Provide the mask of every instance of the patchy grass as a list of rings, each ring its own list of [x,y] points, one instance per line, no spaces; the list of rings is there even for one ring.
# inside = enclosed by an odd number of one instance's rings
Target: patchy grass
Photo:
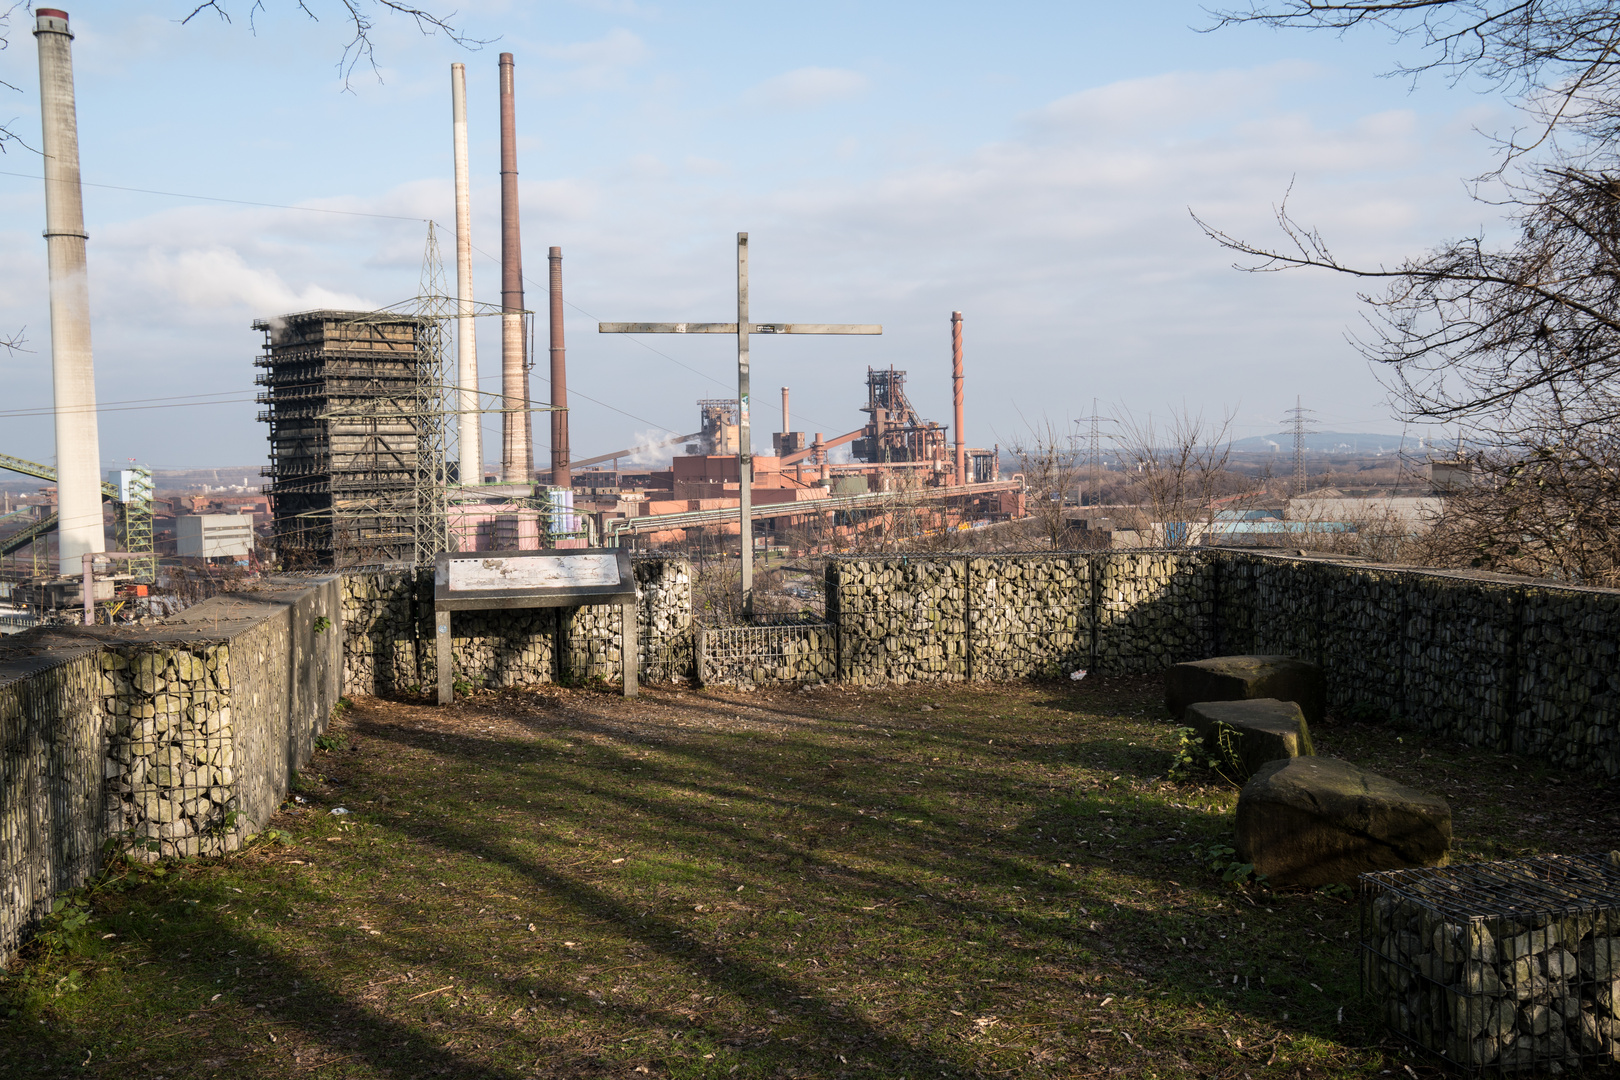
[[[1322,893],[1269,894],[1221,882],[1236,793],[1229,785],[1165,782],[1175,741],[1155,680],[733,695],[655,690],[629,705],[608,693],[553,689],[480,695],[450,708],[362,699],[341,714],[287,807],[254,845],[228,858],[119,869],[66,905],[0,984],[0,1077],[844,1077],[1080,1076],[1345,1077],[1431,1071],[1386,1039],[1356,995],[1353,904]],[[1381,727],[1329,722],[1314,733],[1318,748],[1452,798],[1460,858],[1609,849],[1616,843],[1616,798],[1603,783]]]

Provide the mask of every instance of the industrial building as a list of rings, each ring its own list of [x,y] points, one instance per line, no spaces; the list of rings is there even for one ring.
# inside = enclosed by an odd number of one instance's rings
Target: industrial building
[[[252,324],[264,333],[264,351],[256,360],[259,403],[268,406],[258,417],[269,425],[270,464],[261,471],[270,481],[277,558],[287,568],[341,567],[410,561],[414,553],[419,481],[423,466],[424,403],[438,400],[422,338],[424,322],[420,317],[323,310],[294,314]]]
[[[252,515],[223,514],[190,514],[175,518],[176,552],[181,558],[224,559],[246,562],[255,547]]]
[[[255,321],[264,341],[254,379],[268,437],[267,496],[275,563],[284,569],[335,569],[423,563],[442,550],[507,550],[678,541],[695,529],[720,536],[751,532],[741,547],[750,554],[759,535],[821,522],[819,535],[832,546],[869,528],[880,502],[900,493],[940,528],[1020,514],[1018,482],[1000,480],[995,452],[964,447],[961,316],[952,313],[955,454],[944,425],[924,419],[906,396],[905,370],[868,367],[862,426],[832,438],[791,429],[784,387],[781,430],[772,435],[774,455],[752,453],[745,364],[739,364],[739,398],[700,400],[696,433],[575,461],[569,442],[561,248],[550,248],[550,403],[531,400],[533,313],[524,307],[515,125],[514,58],[500,54],[501,301],[498,307],[472,301],[465,69],[451,66],[457,236],[455,296],[446,285],[431,222],[419,294],[405,306],[376,312],[316,310]],[[149,471],[131,470],[99,483],[94,390],[67,17],[42,8],[35,27],[40,49],[59,467],[0,456],[0,465],[56,484],[51,515],[39,507],[0,522],[0,558],[12,557],[9,591],[43,610],[68,606],[93,572],[96,600],[145,594],[144,584],[161,579],[155,550],[172,539],[180,558],[246,560],[255,568],[253,520],[222,505],[164,505],[160,525]],[[737,334],[742,351],[749,333],[882,333],[876,324],[749,324],[741,277],[738,324],[703,324],[701,332]],[[472,318],[497,314],[501,322],[500,393],[481,394]],[[687,452],[627,485],[616,464],[680,443]],[[500,466],[486,471],[479,439],[482,415],[500,413]],[[534,437],[533,412],[550,412],[549,467],[541,467]],[[101,501],[113,503],[119,551],[107,552]],[[584,469],[610,459],[616,465],[611,485]],[[855,460],[833,464],[830,452],[849,443]],[[450,322],[455,321],[454,374],[448,367]],[[621,324],[622,332],[648,332],[641,324]],[[43,566],[54,543],[57,566]]]

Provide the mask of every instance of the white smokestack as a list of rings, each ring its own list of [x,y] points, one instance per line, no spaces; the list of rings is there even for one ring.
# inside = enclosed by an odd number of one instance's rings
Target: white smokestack
[[[106,551],[101,502],[100,457],[88,299],[86,250],[68,14],[56,9],[36,8],[36,29],[39,57],[49,279],[59,525],[59,574],[80,574],[83,553]]]
[[[452,81],[458,311],[457,332],[458,438],[460,483],[474,485],[482,483],[481,421],[477,391],[478,376],[475,334],[470,229],[469,165],[466,110],[465,66],[456,62],[452,67]]]

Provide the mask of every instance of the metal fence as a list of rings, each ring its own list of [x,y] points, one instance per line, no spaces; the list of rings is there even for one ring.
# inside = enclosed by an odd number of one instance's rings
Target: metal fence
[[[1473,1075],[1547,1074],[1620,1060],[1620,852],[1604,856],[1546,857],[1489,863],[1375,873],[1361,876],[1361,967],[1363,990],[1374,998],[1383,1020],[1397,1033],[1421,1049]]]
[[[639,636],[640,652],[640,663],[638,678],[644,683],[683,683],[691,677],[694,661],[694,644],[690,633],[683,634],[674,640],[656,636],[649,631],[644,630]]]
[[[697,674],[700,685],[753,687],[766,685],[813,683],[832,680],[836,672],[835,628],[830,623],[809,621],[799,616],[774,616],[771,624],[740,627],[699,627],[696,634]]]

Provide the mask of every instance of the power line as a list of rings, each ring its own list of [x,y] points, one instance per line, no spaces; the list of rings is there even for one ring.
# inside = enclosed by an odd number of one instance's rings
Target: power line
[[[233,392],[217,392],[210,394],[182,395],[97,403],[93,410],[80,408],[59,410],[63,412],[102,412],[225,404],[252,403],[253,397],[223,397]],[[6,418],[55,415],[59,411],[51,405],[12,410],[0,410],[0,417]],[[223,400],[198,401],[193,398],[224,398]],[[142,404],[154,401],[161,404]]]
[[[412,216],[383,214],[271,203],[184,193],[179,193],[92,182],[80,180],[80,185],[98,188],[194,200],[316,213],[418,222],[425,222],[432,219]],[[37,180],[46,180],[44,176],[0,170],[0,175]],[[69,183],[73,182],[65,180],[60,182]]]
[[[84,186],[183,199],[334,215],[417,222],[433,222],[432,218],[300,206],[158,190],[85,181],[81,179],[79,183]],[[661,429],[674,430],[606,403],[575,389],[576,396],[635,420]],[[670,361],[723,387],[728,384],[636,339],[636,344]],[[42,181],[47,179],[41,175],[1,170],[0,175]],[[55,411],[47,409],[35,412],[0,412],[0,416],[44,415]],[[565,299],[570,307],[592,319],[597,317]],[[496,257],[473,245],[474,249],[492,261],[499,262]],[[97,411],[129,411],[121,408],[110,407],[104,408],[98,404]],[[543,288],[538,282],[524,274],[525,279],[537,289]],[[195,404],[224,404],[233,402],[199,402]],[[152,408],[174,406],[146,406]]]

